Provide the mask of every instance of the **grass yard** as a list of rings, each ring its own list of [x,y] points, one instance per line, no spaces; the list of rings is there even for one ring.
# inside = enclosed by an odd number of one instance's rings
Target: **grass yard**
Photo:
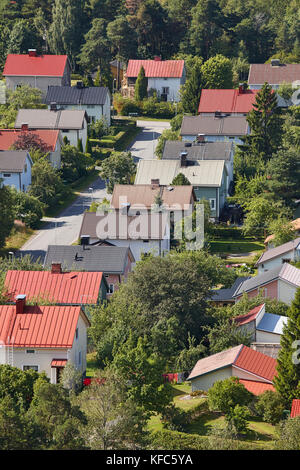
[[[261,421],[257,418],[251,417],[249,424],[249,433],[241,440],[249,444],[256,449],[264,449],[268,450],[273,448],[276,432],[275,427],[267,423]],[[220,413],[208,412],[199,417],[187,427],[186,434],[196,435],[205,438],[213,428],[224,428],[225,424],[225,418]],[[178,407],[186,411],[191,409],[201,402],[207,399],[196,397],[186,400],[182,400],[182,397],[189,394],[191,389],[189,383],[177,384],[172,386],[174,394],[173,402]],[[150,418],[149,423],[149,431],[162,431],[163,427],[159,416],[157,415]]]
[[[11,235],[6,239],[6,243],[5,247],[0,250],[0,256],[7,256],[10,251],[14,252],[20,249],[33,234],[35,233],[33,229],[28,228],[23,225],[17,224],[15,224],[15,226],[12,231]]]
[[[227,239],[229,240],[214,240],[209,242],[210,248],[211,253],[218,253],[239,254],[257,252],[263,251],[265,247],[263,242],[259,241],[239,240],[233,240]]]
[[[87,363],[86,376],[90,377],[94,377],[99,369],[97,365],[96,358],[96,352],[92,352],[87,354]]]

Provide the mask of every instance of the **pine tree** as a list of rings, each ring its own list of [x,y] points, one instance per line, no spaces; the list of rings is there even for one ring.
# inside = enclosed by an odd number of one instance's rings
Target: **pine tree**
[[[264,161],[268,161],[280,146],[282,138],[282,125],[281,118],[279,114],[279,109],[277,105],[277,95],[272,91],[272,87],[266,82],[256,96],[256,100],[251,111],[248,114],[247,121],[251,129],[251,134],[243,138],[245,145],[244,149],[249,151],[257,157],[261,156]]]
[[[148,80],[145,75],[145,71],[143,66],[141,66],[135,85],[135,98],[137,101],[141,101],[145,98],[147,98],[147,92]]]
[[[87,138],[86,143],[85,152],[86,154],[90,154],[90,156],[92,152],[92,148],[91,143],[89,138]]]
[[[298,288],[293,302],[288,312],[288,321],[281,337],[281,348],[277,360],[277,368],[278,374],[274,381],[276,389],[283,398],[288,406],[290,405],[293,398],[300,398],[300,361],[299,352],[297,353],[297,349],[299,350],[299,346],[295,342],[300,341],[300,288]]]
[[[181,93],[181,99],[184,112],[188,113],[197,114],[198,107],[202,88],[203,87],[202,72],[201,73],[202,61],[200,60],[196,62],[191,71],[190,76],[183,87]]]
[[[179,173],[173,180],[171,184],[176,186],[176,185],[180,186],[185,185],[189,185],[191,184],[189,180],[187,178],[183,173]]]
[[[80,137],[77,142],[77,147],[80,152],[83,152],[83,147],[82,140]]]

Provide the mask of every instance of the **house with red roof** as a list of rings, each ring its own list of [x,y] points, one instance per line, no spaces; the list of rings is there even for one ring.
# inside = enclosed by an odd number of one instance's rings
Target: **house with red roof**
[[[32,143],[40,143],[42,147],[46,149],[49,161],[54,168],[59,169],[61,165],[61,148],[63,143],[61,134],[59,130],[41,129],[29,130],[26,124],[20,129],[0,129],[0,151],[10,150],[15,145],[19,145],[23,143],[29,143],[28,151],[31,147]]]
[[[256,98],[257,90],[248,90],[241,86],[237,89],[206,89],[202,90],[198,110],[199,115],[204,116],[212,116],[219,118],[225,115],[236,116],[246,116],[248,112],[252,110]]]
[[[199,360],[194,367],[187,380],[191,382],[192,391],[202,390],[206,391],[213,386],[215,382],[228,378],[232,376],[237,377],[242,384],[254,395],[258,395],[267,390],[274,391],[273,380],[276,374],[276,365],[277,361],[273,358],[263,354],[244,345],[240,345],[229,349],[205,358]]]
[[[184,84],[186,79],[186,73],[184,60],[170,60],[162,61],[160,57],[155,57],[154,60],[129,60],[125,76],[122,85],[122,92],[123,96],[134,97],[134,91],[135,83],[142,65],[145,71],[145,75],[148,80],[148,93],[151,90],[155,90],[159,99],[163,101],[173,101],[178,102],[180,98],[179,92],[180,86]]]
[[[67,305],[86,306],[98,304],[105,300],[108,289],[107,282],[102,272],[63,272],[61,263],[52,263],[51,271],[27,271],[9,270],[6,275],[5,282],[5,292],[10,301],[13,302],[16,296],[24,293],[29,301],[36,301],[43,300],[43,302],[59,305]]]
[[[71,86],[71,66],[69,61],[67,55],[50,55],[38,54],[35,49],[30,49],[27,54],[8,54],[6,60],[3,72],[3,76],[5,77],[7,89],[14,91],[18,86],[26,84],[32,87],[40,89],[44,99],[47,93],[48,86]]]
[[[86,368],[87,338],[87,329],[91,324],[80,306],[50,306],[26,305],[26,295],[18,295],[14,305],[0,305],[0,364],[8,364],[26,371],[32,369],[38,372],[45,372],[53,384],[58,383],[63,369],[68,362],[72,364],[85,376]]]
[[[300,399],[293,399],[292,403],[291,414],[290,416],[291,418],[300,417]]]

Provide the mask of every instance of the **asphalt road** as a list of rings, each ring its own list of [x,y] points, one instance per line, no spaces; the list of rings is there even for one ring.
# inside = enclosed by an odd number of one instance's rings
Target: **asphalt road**
[[[100,202],[105,198],[110,199],[112,196],[107,194],[104,181],[99,178],[89,186],[92,190],[88,188],[82,192],[76,200],[57,217],[53,218],[43,218],[44,226],[29,240],[23,246],[19,252],[20,255],[30,254],[35,259],[39,258],[43,261],[48,245],[70,245],[78,239],[81,224],[84,211],[89,208],[93,201]],[[169,123],[161,121],[137,121],[137,125],[142,128],[141,132],[129,148],[136,160],[156,158],[154,153],[158,138],[164,129],[169,127]]]

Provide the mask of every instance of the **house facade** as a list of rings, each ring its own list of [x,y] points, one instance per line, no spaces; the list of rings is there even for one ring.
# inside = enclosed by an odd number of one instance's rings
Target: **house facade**
[[[265,298],[280,300],[290,306],[300,285],[300,269],[297,268],[285,262],[283,265],[253,277],[243,282],[233,295],[236,301],[240,300],[245,292],[249,298],[256,297],[261,291]]]
[[[0,179],[2,179],[1,185],[2,184],[15,188],[19,191],[25,192],[28,190],[31,183],[31,171],[33,163],[29,153],[26,151],[14,151],[10,150],[8,151],[0,151]]]
[[[44,262],[44,268],[51,268],[52,264],[60,263],[63,270],[72,271],[103,272],[105,278],[108,285],[107,299],[109,298],[122,282],[126,282],[129,273],[135,260],[129,247],[122,248],[114,246],[101,246],[85,245],[85,241],[84,236],[81,240],[81,245],[49,245]]]
[[[71,82],[71,66],[67,56],[65,55],[39,55],[35,49],[30,49],[27,54],[8,54],[6,60],[3,72],[3,76],[5,77],[7,89],[14,91],[19,85],[28,85],[41,90],[43,98],[46,97],[48,86],[70,86]]]
[[[202,115],[198,116],[183,116],[180,134],[183,142],[196,142],[201,139],[205,142],[231,142],[235,144],[243,144],[241,138],[250,133],[250,129],[246,119],[246,116],[242,115],[235,116],[223,114],[218,112],[213,116]]]
[[[0,150],[10,150],[13,145],[17,143],[19,139],[36,139],[43,142],[47,148],[48,155],[48,159],[53,168],[60,169],[61,165],[61,150],[63,143],[61,134],[59,130],[46,130],[42,129],[32,130],[30,132],[27,125],[23,125],[21,129],[0,129]]]
[[[28,128],[29,130],[46,129],[60,130],[62,138],[66,137],[72,146],[77,146],[78,139],[82,139],[83,149],[86,145],[87,135],[87,116],[84,110],[60,110],[55,106],[50,109],[19,109],[15,124],[16,129]]]
[[[300,260],[300,237],[296,238],[296,239],[286,243],[274,248],[270,248],[262,254],[256,264],[256,266],[258,269],[258,275],[269,270],[282,266],[283,263],[287,263],[292,261],[296,262]]]
[[[135,184],[151,184],[155,179],[161,185],[170,185],[175,177],[181,173],[187,178],[193,187],[198,202],[204,198],[210,202],[211,214],[212,218],[218,219],[224,206],[228,192],[227,181],[228,183],[228,176],[224,160],[194,160],[190,166],[186,159],[186,155],[181,155],[181,159],[173,160],[140,160],[138,164],[135,180]]]
[[[83,110],[86,112],[88,123],[92,123],[104,117],[109,127],[111,124],[111,97],[109,89],[105,87],[84,87],[83,82],[77,82],[76,86],[49,86],[45,101],[49,109],[51,108],[51,104],[56,104],[57,109],[76,110]]]
[[[247,347],[243,345],[240,345],[232,348],[202,359],[197,362],[187,380],[191,382],[192,391],[202,390],[207,391],[218,381],[232,377],[236,377],[247,389],[256,395],[260,394],[267,390],[274,391],[273,380],[276,374],[276,360],[259,352]]]
[[[300,64],[285,64],[281,63],[279,59],[272,59],[270,63],[264,64],[251,64],[249,72],[248,81],[249,88],[252,90],[257,90],[261,89],[265,82],[269,83],[275,91],[283,83],[287,83],[292,84],[295,82],[300,82]]]
[[[151,254],[155,256],[163,256],[170,251],[170,233],[169,218],[166,213],[143,214],[131,216],[121,211],[113,211],[105,214],[99,214],[95,212],[85,212],[84,215],[79,235],[80,239],[84,236],[88,238],[90,244],[94,244],[99,243],[104,241],[110,245],[121,247],[129,247],[136,262],[140,260],[144,255]]]
[[[0,306],[0,315],[1,323],[0,334],[2,345],[0,349],[0,364],[8,364],[25,371],[31,369],[40,373],[45,372],[51,383],[55,384],[60,381],[61,373],[67,362],[72,363],[84,378],[86,371],[87,337],[87,329],[90,325],[89,321],[80,306],[76,307],[68,306],[52,306],[26,305],[26,295],[18,295],[14,305],[6,305]]]
[[[162,61],[158,56],[153,60],[129,60],[124,80],[122,86],[122,94],[129,97],[134,97],[134,91],[135,83],[141,68],[143,65],[148,82],[148,93],[151,91],[155,91],[159,99],[163,101],[167,101],[176,102],[180,101],[180,87],[185,84],[186,74],[184,60],[172,60]]]

